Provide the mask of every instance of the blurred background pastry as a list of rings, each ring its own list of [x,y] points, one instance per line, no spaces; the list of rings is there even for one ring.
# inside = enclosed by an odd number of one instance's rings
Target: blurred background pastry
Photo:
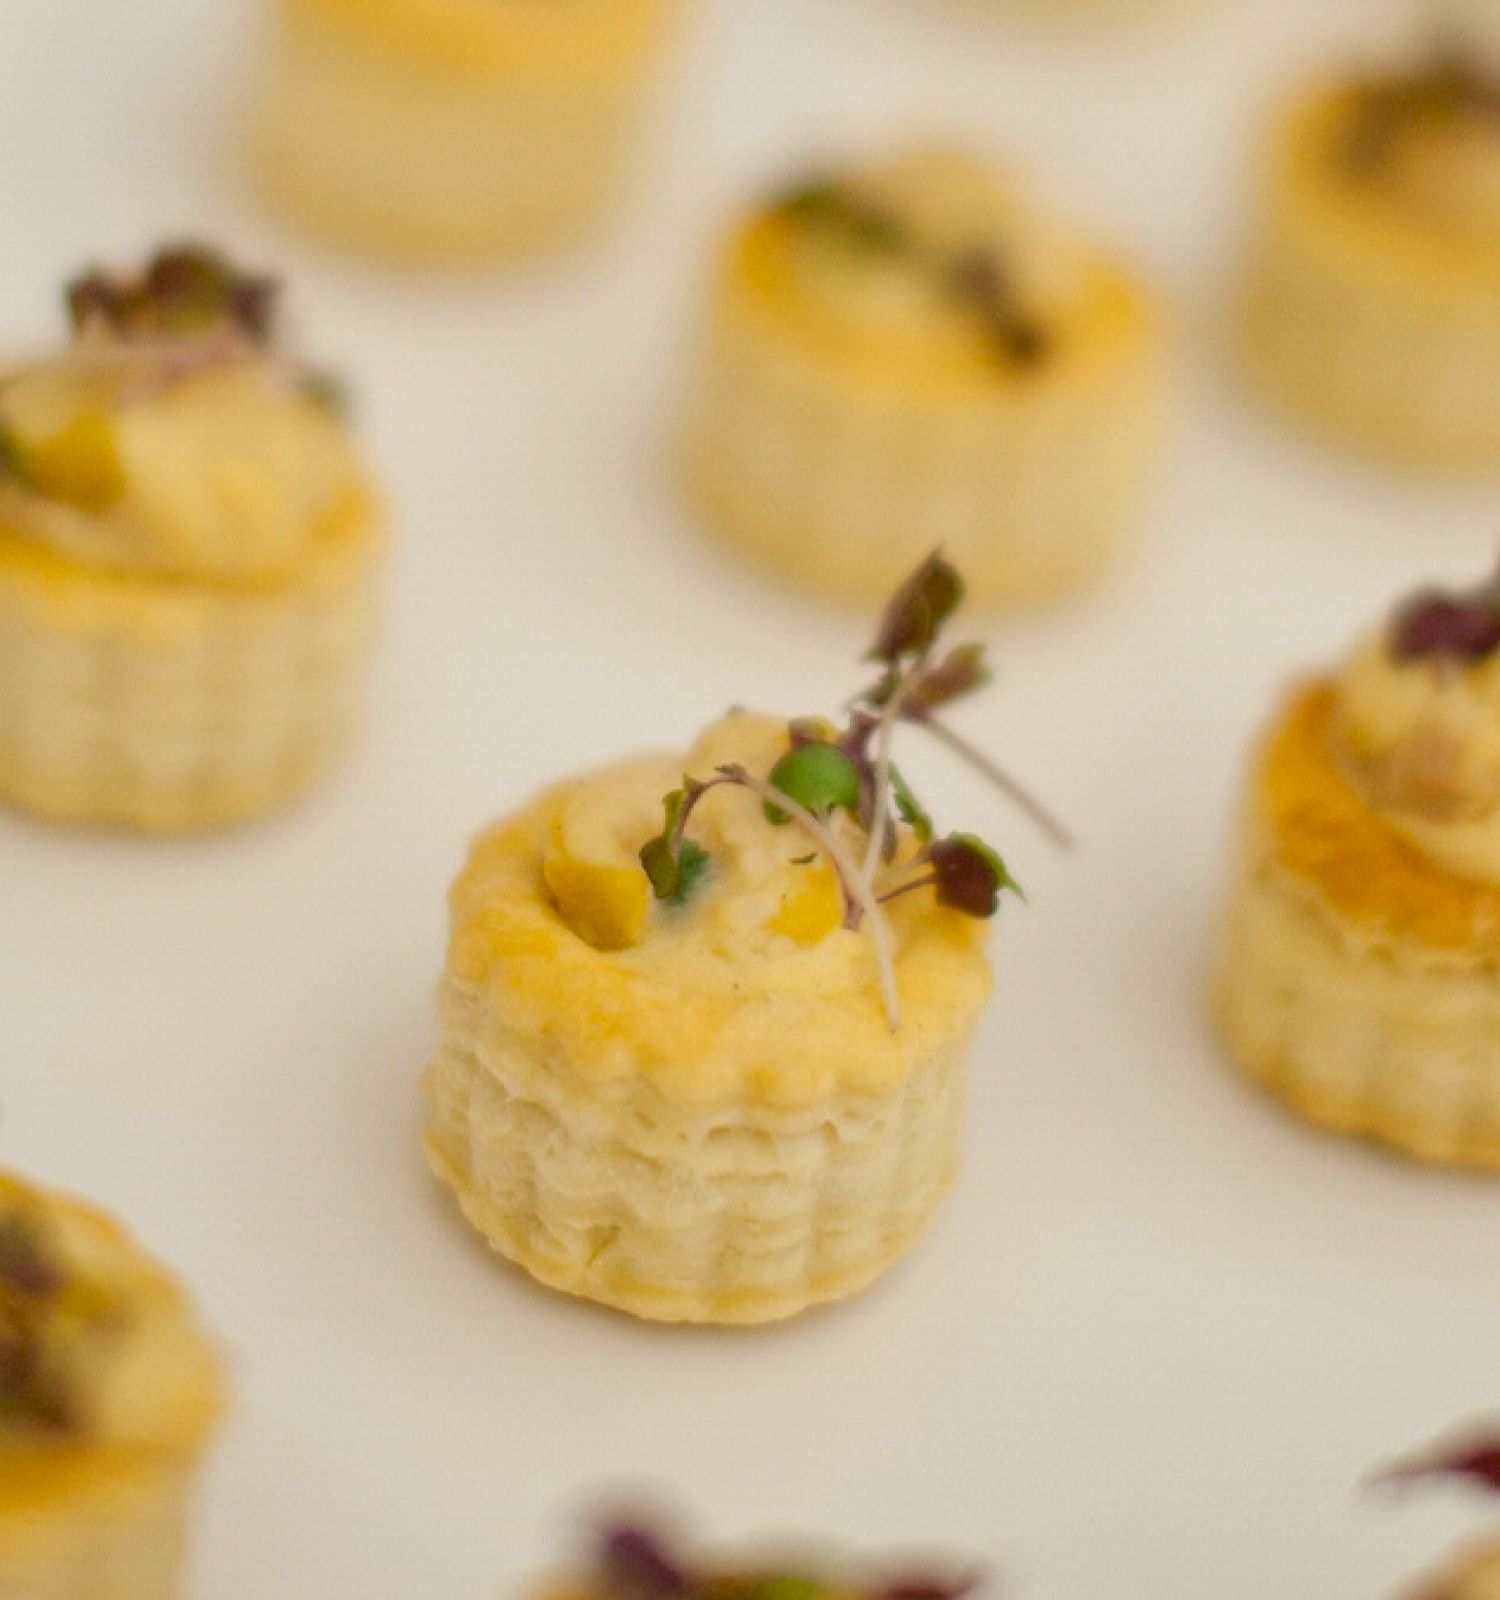
[[[1499,577],[1470,592],[1423,591],[1357,644],[1339,670],[1299,685],[1278,716],[1254,767],[1239,843],[1217,993],[1220,1026],[1238,1065],[1305,1116],[1342,1132],[1368,1136],[1429,1160],[1500,1169],[1500,581]]]
[[[1447,8],[1428,48],[1403,64],[1328,78],[1291,101],[1279,114],[1263,164],[1245,302],[1244,348],[1252,376],[1272,402],[1312,430],[1379,459],[1438,472],[1500,473],[1500,69],[1491,40],[1496,18],[1473,6]]]
[[[15,1600],[172,1600],[182,1594],[191,1500],[200,1459],[221,1407],[215,1357],[179,1287],[108,1218],[75,1200],[47,1193],[0,1171],[0,1593]]]
[[[482,0],[265,0],[270,14],[264,64],[251,114],[251,157],[256,181],[267,199],[312,232],[363,251],[419,263],[479,265],[554,244],[586,228],[617,190],[631,162],[676,0]]]
[[[68,289],[72,341],[59,351],[0,374],[0,797],[55,820],[167,831],[209,827],[257,815],[291,798],[348,747],[361,709],[383,535],[376,501],[329,382],[284,354],[275,337],[276,284],[241,272],[215,253],[195,247],[161,251],[137,277],[91,272]]]

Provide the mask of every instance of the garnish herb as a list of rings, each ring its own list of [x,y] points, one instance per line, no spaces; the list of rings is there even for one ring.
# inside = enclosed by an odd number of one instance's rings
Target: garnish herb
[[[1426,64],[1416,72],[1370,80],[1359,87],[1354,117],[1345,137],[1344,156],[1351,169],[1359,173],[1378,173],[1392,157],[1401,139],[1416,125],[1458,119],[1488,119],[1500,124],[1500,81],[1490,74],[1461,38],[1440,39]]]
[[[798,826],[835,871],[842,894],[844,928],[867,931],[874,944],[887,1016],[893,1029],[900,1026],[891,932],[882,907],[903,895],[930,888],[941,905],[980,919],[995,916],[1005,890],[1025,898],[1000,855],[971,832],[937,836],[935,824],[891,758],[895,730],[903,721],[925,729],[975,767],[1063,847],[1072,842],[1058,822],[1008,774],[968,744],[939,716],[948,706],[991,681],[982,646],[968,643],[939,653],[940,636],[965,595],[961,576],[939,553],[932,554],[901,585],[883,613],[869,657],[878,667],[878,677],[850,701],[848,723],[841,729],[823,719],[799,718],[788,724],[789,749],[764,780],[735,765],[722,766],[708,779],[685,774],[682,786],[664,797],[663,830],[643,847],[639,857],[658,900],[681,905],[703,881],[713,864],[706,850],[687,836],[691,818],[704,797],[718,787],[740,787],[758,795],[770,826]],[[915,848],[902,855],[898,835],[904,824]]]
[[[1476,664],[1500,649],[1500,566],[1485,583],[1471,590],[1455,592],[1432,588],[1421,591],[1398,606],[1390,626],[1390,648],[1397,661],[1440,658]]]
[[[1049,339],[1039,322],[1023,310],[1014,277],[1002,255],[996,249],[977,245],[953,255],[926,247],[898,215],[839,180],[817,178],[784,194],[777,207],[783,215],[833,234],[850,247],[870,255],[904,257],[922,269],[952,301],[979,322],[997,353],[1018,367],[1033,367],[1048,355]]]
[[[183,245],[160,249],[138,277],[122,277],[96,268],[67,286],[66,299],[75,337],[101,334],[118,341],[154,340],[228,330],[254,346],[267,347],[272,340],[279,285],[274,278],[240,272],[220,253],[201,245]]]
[[[1440,1445],[1419,1455],[1400,1460],[1378,1471],[1370,1481],[1376,1485],[1408,1486],[1431,1480],[1454,1478],[1467,1481],[1489,1491],[1500,1493],[1500,1433],[1473,1435],[1463,1442]]]
[[[851,1582],[847,1576],[797,1567],[693,1568],[659,1533],[632,1523],[605,1529],[597,1539],[592,1586],[599,1600],[833,1600],[834,1596],[854,1594],[865,1600],[961,1600],[979,1585],[978,1573],[955,1575],[913,1573],[865,1582]]]
[[[63,1375],[49,1355],[48,1330],[67,1286],[66,1279],[49,1254],[40,1225],[25,1213],[13,1210],[0,1214],[0,1428],[9,1420],[49,1430],[65,1430],[74,1424],[74,1410]]]

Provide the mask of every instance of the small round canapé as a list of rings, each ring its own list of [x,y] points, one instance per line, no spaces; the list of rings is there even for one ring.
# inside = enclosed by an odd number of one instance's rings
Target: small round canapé
[[[479,837],[451,894],[452,934],[440,994],[440,1042],[429,1073],[429,1158],[467,1217],[494,1247],[547,1285],[657,1321],[769,1322],[863,1288],[916,1241],[956,1172],[967,1051],[991,985],[983,928],[1013,884],[1001,858],[971,834],[939,835],[889,754],[897,721],[944,727],[940,708],[986,678],[977,646],[935,656],[931,643],[959,592],[952,569],[933,559],[899,597],[881,635],[879,680],[853,703],[848,726],[735,712],[708,728],[687,755],[634,757],[553,789]]]
[[[215,827],[258,815],[289,801],[350,745],[361,712],[384,536],[375,497],[326,384],[276,350],[269,327],[274,285],[238,274],[210,251],[162,251],[137,280],[91,274],[69,291],[76,336],[65,351],[0,375],[0,797],[49,820],[167,832]]]
[[[0,1172],[0,1593],[23,1600],[171,1600],[182,1594],[191,1499],[201,1456],[221,1409],[216,1358],[177,1285],[111,1221],[88,1207]]]
[[[1414,69],[1316,87],[1283,112],[1265,162],[1245,300],[1244,350],[1252,378],[1278,408],[1318,433],[1374,458],[1423,470],[1490,475],[1500,472],[1500,74],[1477,53],[1443,55]]]
[[[980,603],[1017,603],[1057,595],[1105,568],[1140,525],[1156,471],[1163,407],[1160,331],[1149,298],[1129,274],[1055,224],[997,170],[951,150],[920,150],[844,174],[812,179],[753,211],[731,236],[714,270],[681,428],[681,465],[690,506],[708,533],[780,575],[834,597],[864,601],[880,598],[929,548],[942,547],[963,570]]]
[[[1217,985],[1217,1014],[1230,1051],[1243,1070],[1312,1121],[1437,1162],[1500,1170],[1500,582],[1466,594],[1423,593],[1357,647],[1339,674],[1298,688],[1279,717],[1255,765],[1241,829]]]
[[[249,147],[255,176],[267,200],[309,230],[343,246],[415,264],[478,267],[560,242],[587,228],[621,184],[636,152],[651,83],[676,11],[676,0],[269,0],[269,38],[252,113]]]

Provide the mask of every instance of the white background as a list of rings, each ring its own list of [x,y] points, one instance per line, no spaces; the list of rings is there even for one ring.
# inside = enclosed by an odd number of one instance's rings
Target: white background
[[[308,348],[350,374],[400,531],[389,631],[371,732],[355,765],[291,816],[225,839],[162,845],[74,836],[0,818],[0,1159],[112,1205],[189,1278],[232,1351],[235,1403],[206,1491],[198,1590],[210,1600],[469,1600],[518,1593],[602,1486],[654,1484],[714,1536],[780,1526],[971,1552],[1004,1576],[1006,1595],[1184,1600],[1384,1595],[1483,1512],[1456,1493],[1396,1506],[1357,1492],[1360,1475],[1389,1455],[1500,1402],[1500,1187],[1414,1168],[1311,1134],[1238,1084],[1204,1026],[1204,977],[1228,817],[1247,742],[1287,673],[1324,657],[1417,579],[1477,577],[1500,534],[1500,496],[1393,483],[1290,440],[1246,403],[1218,353],[1250,140],[1266,95],[1310,63],[1389,37],[1402,7],[1387,0],[1242,0],[1100,37],[921,0],[701,0],[662,110],[657,158],[615,232],[594,251],[477,286],[405,281],[325,256],[278,232],[242,194],[229,136],[247,78],[248,16],[206,0],[0,0],[0,338],[14,348],[57,337],[56,283],[86,257],[133,258],[161,234],[205,233],[286,271]],[[470,831],[545,780],[640,745],[679,745],[731,701],[800,713],[832,707],[855,682],[867,619],[825,614],[698,545],[662,481],[662,445],[707,240],[738,196],[823,150],[909,126],[968,129],[1008,150],[1156,274],[1179,315],[1181,416],[1175,457],[1150,545],[1120,582],[1071,609],[994,625],[1002,684],[966,721],[1075,822],[1086,848],[1061,860],[936,752],[912,761],[947,818],[997,834],[1032,893],[1001,927],[999,989],[975,1055],[966,1175],[919,1252],[850,1305],[756,1334],[648,1328],[535,1290],[473,1244],[424,1175],[417,1144],[446,886]]]

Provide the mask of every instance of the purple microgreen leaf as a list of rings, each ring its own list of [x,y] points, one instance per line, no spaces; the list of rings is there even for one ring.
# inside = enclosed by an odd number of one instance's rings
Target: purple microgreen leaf
[[[1471,590],[1457,592],[1431,588],[1419,592],[1397,607],[1390,625],[1390,650],[1397,661],[1443,658],[1470,663],[1481,661],[1500,648],[1500,570],[1486,582]]]
[[[950,1577],[932,1577],[920,1575],[904,1576],[882,1585],[879,1592],[880,1600],[961,1600],[980,1586],[981,1578],[976,1572]]]
[[[894,667],[906,656],[921,655],[931,648],[949,618],[961,602],[966,588],[956,569],[937,551],[932,552],[900,586],[888,604],[868,656]]]
[[[836,809],[856,809],[860,796],[860,775],[853,761],[835,744],[817,742],[800,745],[781,757],[770,774],[770,783],[775,790],[800,804],[816,816],[824,817]],[[786,812],[772,804],[765,807],[766,819],[777,826],[784,826],[790,819]]]
[[[985,658],[985,648],[982,644],[972,643],[955,647],[937,664],[930,668],[903,694],[899,714],[909,720],[919,720],[936,710],[987,685],[992,676]]]
[[[1452,1478],[1465,1480],[1489,1491],[1500,1493],[1500,1433],[1473,1437],[1458,1443],[1440,1446],[1430,1452],[1398,1461],[1376,1473],[1371,1482],[1399,1486],[1406,1486],[1435,1479]]]
[[[598,1564],[606,1593],[636,1600],[667,1600],[687,1593],[691,1586],[687,1575],[658,1535],[639,1526],[623,1525],[606,1530],[600,1541]]]
[[[933,843],[930,854],[937,897],[940,904],[980,919],[992,918],[998,911],[1001,892],[1008,888],[1025,898],[999,854],[974,835],[958,833]]]

